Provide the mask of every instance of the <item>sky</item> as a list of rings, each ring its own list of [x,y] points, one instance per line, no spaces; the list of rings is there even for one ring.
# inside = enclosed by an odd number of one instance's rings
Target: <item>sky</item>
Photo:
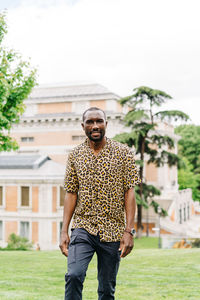
[[[98,83],[103,85],[120,96],[126,96],[131,94],[133,89],[142,85],[162,90],[173,97],[162,109],[176,109],[181,110],[190,115],[192,124],[200,125],[199,113],[200,109],[200,20],[199,16],[200,0],[88,0],[0,0],[0,10],[7,9],[8,33],[5,42],[6,46],[16,49],[26,58],[31,57],[31,65],[38,67],[38,84],[77,83]]]

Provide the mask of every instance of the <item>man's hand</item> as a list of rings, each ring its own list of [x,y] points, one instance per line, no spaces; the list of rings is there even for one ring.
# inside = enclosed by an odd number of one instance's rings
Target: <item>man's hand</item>
[[[60,240],[60,244],[59,246],[63,255],[65,255],[67,258],[68,254],[68,249],[70,241],[70,240],[69,236],[67,232],[62,231],[61,234]]]
[[[120,246],[119,251],[121,251],[121,253],[120,257],[124,257],[128,255],[132,250],[134,246],[134,242],[133,237],[130,233],[126,232],[125,231],[120,242]]]

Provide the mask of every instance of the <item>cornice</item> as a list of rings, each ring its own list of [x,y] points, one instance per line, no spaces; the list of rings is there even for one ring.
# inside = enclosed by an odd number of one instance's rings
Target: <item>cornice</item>
[[[59,95],[54,96],[40,97],[32,97],[25,100],[25,104],[38,104],[49,103],[72,102],[87,101],[100,100],[104,101],[109,100],[113,100],[117,101],[121,98],[115,94],[111,93],[105,93],[103,94],[95,94],[75,95],[63,95],[59,96]]]
[[[14,125],[12,129],[16,128],[28,126],[28,127],[35,126],[36,124],[37,128],[39,126],[56,125],[60,124],[60,125],[68,123],[79,123],[79,125],[82,121],[82,113],[81,115],[71,114],[51,114],[51,117],[48,113],[48,115],[44,114],[43,116],[42,114],[37,116],[37,115],[30,117],[22,117],[19,123]],[[107,113],[107,120],[118,120],[122,121],[124,114],[120,113]]]

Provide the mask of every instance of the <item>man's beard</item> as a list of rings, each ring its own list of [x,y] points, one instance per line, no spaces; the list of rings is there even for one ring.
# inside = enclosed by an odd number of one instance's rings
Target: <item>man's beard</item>
[[[101,130],[102,131],[97,131],[87,132],[86,134],[91,141],[98,142],[102,141],[103,138],[105,134],[105,132]],[[99,133],[100,134],[99,137],[93,137],[92,134],[94,133]]]

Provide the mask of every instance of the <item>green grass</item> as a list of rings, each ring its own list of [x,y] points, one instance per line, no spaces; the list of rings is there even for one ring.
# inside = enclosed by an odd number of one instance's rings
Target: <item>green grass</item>
[[[190,299],[199,299],[200,276],[200,249],[176,249],[170,250],[148,249],[138,249],[142,246],[148,246],[149,242],[144,239],[135,241],[135,249],[127,258],[122,259],[118,275],[116,293],[116,300],[154,300],[165,299],[169,300]],[[0,254],[0,299],[25,300],[63,300],[64,292],[64,274],[66,270],[66,261],[65,257],[61,255],[59,251],[43,251],[39,252],[33,251],[2,251]],[[83,300],[97,300],[96,260],[95,256],[89,267],[86,280],[84,286]],[[157,246],[157,239],[151,241],[151,247]]]
[[[158,248],[158,238],[156,237],[142,237],[139,239],[135,238],[134,241],[134,249],[154,249]]]

